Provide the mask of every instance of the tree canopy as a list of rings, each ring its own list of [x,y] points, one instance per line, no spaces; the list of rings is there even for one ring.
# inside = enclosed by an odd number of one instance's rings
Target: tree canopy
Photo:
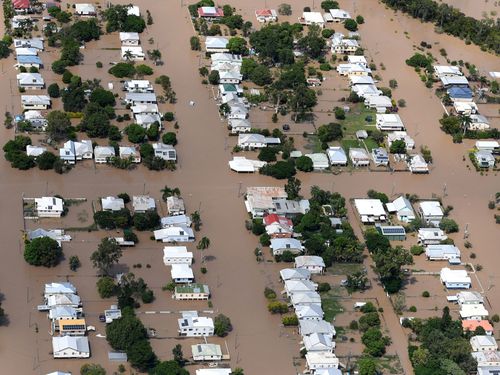
[[[24,257],[27,263],[31,265],[38,266],[51,267],[55,266],[59,263],[62,256],[62,250],[57,241],[56,241],[51,238],[47,237],[40,237],[28,242],[25,246]]]

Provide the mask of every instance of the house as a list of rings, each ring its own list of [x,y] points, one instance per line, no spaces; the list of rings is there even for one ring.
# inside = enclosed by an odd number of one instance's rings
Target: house
[[[318,322],[323,320],[324,314],[320,303],[316,304],[307,304],[299,305],[295,306],[295,313],[300,322]]]
[[[188,252],[186,246],[169,246],[171,247],[166,246],[163,250],[163,261],[165,265],[180,264],[184,264],[191,265],[193,260],[193,252]]]
[[[133,196],[132,200],[132,204],[134,211],[134,213],[144,213],[148,211],[152,211],[156,210],[156,206],[154,198],[151,197],[147,195],[140,195],[136,196]]]
[[[111,196],[107,196],[109,197],[101,198],[101,204],[103,211],[117,211],[121,210],[125,208],[125,204],[123,199]]]
[[[206,317],[199,317],[197,311],[187,311],[182,313],[182,318],[178,320],[178,324],[179,328],[178,331],[180,336],[191,337],[197,337],[201,336],[205,337],[214,335],[214,323],[212,318]]]
[[[338,369],[340,363],[338,358],[333,353],[329,352],[310,352],[305,355],[306,359],[306,368],[312,373],[316,375],[320,375],[320,371],[334,369]],[[338,371],[337,373],[333,373],[333,375],[338,375]]]
[[[477,166],[480,168],[491,168],[495,166],[496,159],[490,151],[481,150],[474,152],[474,158],[475,156]]]
[[[281,270],[280,271],[280,277],[282,281],[293,280],[309,280],[311,276],[311,272],[309,270],[305,269],[290,268],[286,268]]]
[[[48,314],[49,319],[54,322],[63,319],[70,319],[74,320],[79,318],[81,315],[81,308],[75,308],[69,305],[64,305],[60,306],[56,305],[51,307]]]
[[[246,157],[238,156],[233,156],[233,160],[228,162],[230,169],[236,172],[241,173],[251,173],[258,172],[260,168],[261,168],[267,164],[267,162],[256,160],[247,159]]]
[[[462,76],[441,76],[440,79],[443,88],[449,88],[454,86],[459,87],[468,87],[469,83],[466,77]]]
[[[205,49],[207,53],[222,53],[227,52],[229,51],[227,47],[228,43],[229,42],[227,38],[221,37],[207,36],[205,40]]]
[[[263,217],[266,213],[270,212],[274,212],[275,208],[274,204],[274,200],[281,198],[286,199],[287,195],[283,187],[247,187],[246,194],[245,205],[247,209],[247,212],[251,213],[253,217]]]
[[[341,9],[330,9],[329,12],[333,21],[334,22],[339,23],[343,22],[348,19],[351,19],[351,15],[346,11]]]
[[[120,32],[119,35],[120,41],[122,46],[137,46],[140,44],[140,40],[139,33],[135,32]]]
[[[12,3],[12,5],[16,14],[22,14],[29,13],[31,10],[31,2],[28,0],[13,0]]]
[[[321,171],[325,170],[329,168],[329,164],[327,155],[323,153],[313,153],[311,154],[305,154],[305,156],[311,159],[313,163],[313,169],[317,171]]]
[[[32,28],[35,21],[33,17],[20,15],[15,15],[15,16],[11,18],[11,28],[14,30],[21,30],[21,32],[29,32]]]
[[[15,66],[16,68],[23,67],[27,69],[31,68],[32,67],[39,69],[43,67],[43,65],[42,61],[39,56],[23,55],[19,55],[21,56],[17,56],[17,63]]]
[[[105,322],[107,324],[109,324],[113,322],[114,320],[119,319],[122,317],[121,309],[119,309],[118,310],[117,305],[111,305],[109,309],[104,310]]]
[[[290,297],[295,294],[300,293],[313,292],[317,290],[318,286],[319,285],[309,280],[287,280],[289,281],[285,281],[285,291],[287,295],[287,297]]]
[[[255,15],[258,22],[273,22],[277,21],[278,17],[278,15],[275,9],[260,9],[255,11]]]
[[[469,289],[471,286],[471,280],[467,273],[467,271],[463,270],[454,270],[447,268],[443,268],[440,272],[440,279],[442,283],[446,288],[451,289]]]
[[[483,304],[484,302],[484,298],[479,292],[473,291],[462,291],[456,294],[457,302],[459,305],[472,304]]]
[[[219,83],[224,84],[236,84],[240,82],[243,78],[242,74],[236,71],[220,71],[219,74]]]
[[[29,121],[32,127],[33,127],[40,130],[45,130],[48,123],[48,122],[44,117],[40,111],[34,110],[29,110],[24,112],[23,116],[25,121]]]
[[[135,46],[132,45],[128,46],[122,46],[121,49],[121,58],[122,60],[131,61],[141,61],[145,60],[145,55],[143,50],[141,46]]]
[[[34,48],[23,47],[15,48],[16,58],[22,56],[38,56],[38,49]]]
[[[197,13],[198,11],[198,17],[211,20],[220,18],[224,17],[224,13],[222,8],[215,7],[209,6],[206,6],[198,8]]]
[[[57,241],[61,246],[61,242],[67,242],[71,241],[71,236],[66,234],[63,229],[56,229],[46,230],[40,228],[33,230],[26,232],[27,239],[30,241],[36,238],[47,237],[51,238]]]
[[[439,244],[444,241],[448,238],[445,233],[441,229],[437,228],[420,228],[418,231],[418,243],[424,245],[424,246],[428,245]]]
[[[241,67],[242,63],[242,57],[243,56],[234,54],[228,53],[215,53],[211,55],[212,70],[221,70],[214,67],[220,64],[228,63],[233,67]]]
[[[21,95],[21,100],[22,106],[24,110],[32,110],[46,109],[50,108],[51,104],[51,100],[49,96],[43,95]]]
[[[81,299],[78,295],[74,294],[57,294],[53,295],[49,295],[45,300],[45,305],[49,307],[49,309],[55,308],[57,306],[68,306],[77,309],[82,306]]]
[[[125,101],[126,103],[131,105],[144,104],[157,104],[157,99],[155,94],[150,92],[143,93],[127,92],[125,97]]]
[[[293,234],[293,224],[291,220],[283,216],[280,216],[276,214],[271,214],[264,217],[264,222],[266,233],[272,238],[291,238]]]
[[[354,203],[362,222],[365,223],[373,223],[376,221],[386,221],[386,213],[384,209],[383,204],[379,199],[355,199]]]
[[[291,238],[272,238],[270,247],[274,256],[278,255],[282,255],[284,251],[288,251],[294,254],[298,254],[303,252],[304,248],[299,240]]]
[[[391,203],[386,203],[386,207],[389,213],[396,213],[398,221],[408,223],[416,218],[411,202],[404,196],[400,196]]]
[[[141,114],[158,115],[159,113],[159,109],[157,104],[148,103],[146,104],[137,103],[139,104],[132,105],[130,108],[135,119],[136,118],[137,120],[137,116]],[[159,122],[160,124],[161,119],[159,120],[154,120]]]
[[[192,283],[194,280],[194,275],[190,265],[182,263],[175,263],[171,265],[171,276],[172,280],[176,283]]]
[[[429,168],[427,163],[423,157],[423,156],[419,154],[414,154],[416,155],[410,155],[408,160],[407,163],[408,168],[411,172],[415,174],[420,173],[429,173]]]
[[[196,375],[230,375],[232,374],[232,370],[227,368],[211,368],[207,369],[197,369],[196,371]]]
[[[222,83],[218,85],[219,95],[224,100],[222,101],[227,103],[235,98],[240,97],[243,93],[243,88],[238,85],[239,84],[229,83]],[[229,100],[225,100],[225,98],[230,98]]]
[[[458,86],[451,86],[451,87],[447,89],[447,93],[450,98],[453,102],[458,101],[469,102],[473,101],[473,94],[472,90],[468,87]]]
[[[111,158],[115,157],[116,155],[114,147],[108,146],[96,146],[94,149],[94,153],[95,163],[105,163],[109,162]]]
[[[365,57],[364,56],[356,55],[349,55],[347,58],[347,62],[350,64],[356,64],[364,67],[368,67],[368,63]]]
[[[356,85],[352,85],[351,90],[356,93],[358,97],[366,99],[370,96],[379,96],[383,95],[383,92],[377,88],[375,84],[354,84]],[[353,78],[370,78],[372,77],[368,77],[350,76]]]
[[[292,305],[297,312],[297,306],[304,306],[317,305],[320,309],[321,307],[321,296],[316,292],[305,292],[303,293],[296,293],[291,296],[290,300]]]
[[[185,207],[183,199],[176,196],[171,196],[166,198],[168,199],[166,200],[168,213],[170,216],[183,215],[186,213]]]
[[[380,147],[372,149],[371,155],[374,162],[376,166],[387,166],[389,163],[389,157],[387,151],[383,148]]]
[[[178,215],[176,216],[172,216],[162,217],[160,221],[161,221],[161,224],[162,228],[166,228],[171,226],[182,225],[187,227],[191,227],[192,222],[189,216],[183,215]]]
[[[173,296],[171,297],[177,300],[208,300],[210,296],[210,293],[208,285],[200,284],[189,284],[187,285],[179,285],[175,287]]]
[[[499,150],[499,145],[498,141],[476,141],[475,146],[477,150],[481,150],[493,152],[498,152]]]
[[[482,327],[485,331],[486,335],[491,336],[493,335],[493,327],[491,324],[488,320],[462,320],[462,327],[464,332],[471,331],[469,332],[474,332],[478,327]]]
[[[77,290],[71,283],[67,282],[53,282],[51,283],[45,284],[44,289],[44,297],[47,298],[50,296],[55,295],[76,294]]]
[[[169,161],[174,161],[174,163],[177,159],[177,154],[175,149],[172,145],[168,145],[163,143],[153,143],[153,147],[155,155],[155,157],[159,157],[164,160]]]
[[[433,225],[437,227],[441,221],[444,215],[441,205],[439,201],[423,201],[419,203],[419,213],[422,218],[425,222]]]
[[[487,318],[489,314],[489,313],[485,308],[483,304],[465,304],[460,307],[460,318],[464,320],[482,320]]]
[[[406,240],[406,232],[404,227],[402,226],[383,226],[379,224],[375,224],[376,228],[377,231],[382,235],[392,241],[402,241]]]
[[[240,100],[233,100],[226,102],[229,106],[229,113],[225,114],[228,119],[228,120],[239,119],[247,119],[249,114],[249,112],[247,106]]]
[[[62,160],[70,164],[75,164],[75,162],[80,160],[87,159],[92,159],[93,155],[92,142],[89,140],[83,140],[78,142],[70,140],[64,143],[63,148],[59,148],[59,155]]]
[[[44,50],[44,40],[41,38],[31,38],[29,39],[15,39],[13,40],[13,44],[15,48],[31,48],[36,49],[42,51]]]
[[[303,12],[302,17],[299,17],[299,22],[303,25],[317,25],[322,28],[325,26],[325,21],[321,13],[319,12]]]
[[[199,344],[191,346],[192,356],[194,361],[218,361],[222,360],[222,353],[221,346],[216,344]]]
[[[399,140],[401,140],[405,142],[406,150],[411,150],[416,147],[415,146],[415,141],[408,135],[406,131],[395,131],[387,134],[387,139],[388,145],[390,148],[394,141]]]
[[[433,68],[434,72],[438,78],[445,77],[447,77],[462,76],[463,74],[458,66],[450,66],[438,65],[434,65]]]
[[[347,157],[345,152],[343,148],[342,147],[330,146],[326,151],[327,154],[330,162],[332,166],[346,166],[347,164]]]
[[[357,40],[345,38],[342,33],[334,33],[331,39],[331,53],[350,54],[354,54],[358,50],[360,46]]]
[[[63,336],[52,337],[53,357],[56,358],[90,358],[90,353],[89,342],[87,337]]]
[[[471,121],[467,128],[469,130],[486,130],[490,128],[490,124],[488,120],[485,116],[478,114],[470,114],[469,117]]]
[[[470,344],[473,352],[479,352],[496,351],[498,350],[498,346],[495,338],[491,336],[483,335],[478,335],[471,337],[470,342]]]
[[[353,75],[349,76],[349,78],[350,83],[351,87],[360,86],[368,86],[375,85],[375,82],[372,77],[368,76],[358,76]],[[381,96],[382,92],[380,92]]]
[[[376,114],[376,126],[378,130],[385,131],[396,131],[400,130],[401,131],[405,129],[405,127],[399,115],[397,114]]]
[[[41,155],[42,153],[47,152],[47,148],[42,146],[37,146],[27,145],[26,148],[26,154],[35,158]]]
[[[139,17],[141,16],[141,12],[140,8],[136,5],[128,5],[127,8],[127,16],[134,16]]]
[[[228,124],[231,129],[231,133],[236,134],[241,133],[245,133],[250,132],[251,128],[251,123],[246,119],[229,119]]]
[[[96,9],[93,4],[82,3],[78,3],[74,5],[75,13],[76,15],[83,16],[93,17],[96,16]]]
[[[134,163],[139,163],[141,162],[141,158],[140,154],[136,148],[131,146],[119,146],[119,156],[121,159],[125,159],[130,160]]]
[[[43,197],[34,199],[35,207],[38,217],[61,217],[64,210],[64,203],[63,199],[56,197]]]
[[[336,333],[335,329],[332,324],[327,322],[323,320],[299,320],[299,333],[303,336],[309,336],[315,333],[325,335],[331,338],[335,337]]]
[[[454,102],[453,103],[453,107],[457,114],[466,115],[474,114],[478,112],[478,108],[476,103],[472,102],[466,102],[456,101]]]
[[[383,114],[385,113],[387,109],[392,107],[392,102],[390,98],[386,96],[381,95],[379,96],[369,96],[365,99],[364,103],[367,108],[369,108],[376,109],[378,114]]]
[[[274,208],[273,212],[282,215],[289,217],[293,217],[300,214],[306,214],[310,208],[309,201],[304,199],[298,201],[279,198],[273,201]]]
[[[62,319],[57,322],[56,330],[57,328],[61,336],[85,336],[87,329],[85,319]]]
[[[311,352],[332,352],[335,347],[335,344],[329,336],[324,334],[313,333],[313,334],[303,337],[303,341],[304,347],[308,353]]]
[[[238,134],[238,146],[240,147],[252,149],[259,148],[263,148],[272,145],[277,145],[281,143],[279,138],[274,138],[266,137],[260,134],[248,133],[250,134]]]
[[[459,249],[456,246],[447,244],[436,244],[432,245],[427,245],[425,253],[428,260],[456,260],[460,261],[461,254]]]
[[[477,361],[478,367],[491,366],[500,366],[500,352],[496,351],[487,351],[483,352],[473,352],[471,353],[472,357]]]
[[[192,229],[185,226],[180,225],[176,226],[173,226],[154,231],[155,240],[165,242],[193,242],[195,238],[194,233]]]
[[[313,274],[322,274],[325,269],[325,264],[323,258],[316,256],[311,256],[300,256],[296,257],[294,262],[295,268],[301,269],[305,269],[309,270]]]
[[[146,80],[128,80],[130,81],[125,81],[124,86],[124,90],[128,92],[136,92],[141,93],[154,92],[154,88],[150,81]]]
[[[370,165],[370,157],[364,148],[354,148],[354,147],[349,149],[349,159],[351,159],[352,164],[356,167],[366,167]]]
[[[372,73],[371,69],[361,65],[357,64],[339,64],[336,68],[337,72],[342,76],[355,77],[361,76],[362,77],[367,77]]]

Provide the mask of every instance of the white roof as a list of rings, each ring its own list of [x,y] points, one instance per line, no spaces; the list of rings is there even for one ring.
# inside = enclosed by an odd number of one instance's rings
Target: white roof
[[[322,153],[315,153],[311,154],[305,154],[305,156],[311,159],[315,168],[327,168],[329,165],[328,158],[326,154]]]
[[[421,211],[424,216],[442,216],[444,215],[439,201],[423,201],[419,203]]]
[[[332,351],[335,346],[335,344],[332,340],[330,336],[325,334],[314,333],[310,335],[303,337],[303,342],[305,347],[307,351],[325,351],[327,352]]]
[[[19,56],[23,55],[30,56],[37,56],[38,54],[38,50],[35,48],[31,48],[19,47],[21,48],[16,48],[16,55]]]
[[[422,239],[423,240],[433,240],[431,239],[439,240],[443,240],[447,238],[446,234],[441,229],[437,228],[420,228],[418,231],[418,237]]]
[[[345,152],[343,148],[341,147],[329,147],[326,151],[331,164],[333,165],[336,164],[343,164],[347,163],[347,157]]]
[[[62,212],[64,203],[62,199],[61,198],[53,197],[42,197],[40,198],[35,198],[35,205],[37,210],[41,210],[60,211]]]
[[[163,228],[171,226],[182,225],[189,227],[192,223],[191,219],[187,216],[183,214],[181,215],[170,216],[162,217],[161,220],[161,224]]]
[[[121,53],[123,57],[127,51],[130,51],[133,56],[139,56],[141,57],[145,55],[141,46],[122,46],[121,49]]]
[[[317,288],[318,284],[315,283],[309,280],[289,280],[285,281],[285,290],[289,293],[304,292],[315,291]]]
[[[56,372],[52,372],[45,375],[72,375],[72,374],[68,372],[54,371]]]
[[[317,318],[318,320],[323,319],[324,315],[324,313],[320,304],[311,304],[309,305],[296,306],[295,309],[295,314],[297,315],[298,319],[302,321],[302,319],[307,318],[311,319],[312,318]]]
[[[324,259],[318,256],[313,256],[307,255],[305,256],[299,256],[295,258],[295,267],[298,268],[312,266],[325,267]]]
[[[329,11],[330,15],[334,18],[341,19],[349,19],[351,18],[350,14],[346,11],[341,9],[330,9]]]
[[[196,371],[196,375],[231,375],[232,371],[231,369],[225,368],[212,368],[208,369],[197,369]]]
[[[361,64],[366,65],[367,63],[367,61],[365,57],[360,55],[348,55],[348,62],[352,64]]]
[[[411,204],[409,200],[405,197],[401,196],[392,202],[392,207],[395,209],[393,210],[399,212],[404,210],[411,211],[413,214],[413,209]],[[388,203],[387,206],[389,205]]]
[[[188,252],[186,247],[184,246],[171,246],[167,247],[167,246],[163,248],[164,258],[173,257],[192,259],[193,259],[193,254],[192,252]]]
[[[28,85],[33,84],[42,85],[44,84],[44,80],[41,74],[39,73],[18,73],[17,76],[18,84],[23,85]]]
[[[386,96],[371,96],[366,99],[367,103],[368,102],[367,104],[374,106],[381,107],[390,107],[392,106],[392,102],[390,98]]]
[[[32,156],[35,157],[39,156],[43,153],[47,151],[47,148],[42,146],[37,146],[27,145],[26,148],[26,152],[28,156]]]
[[[95,158],[102,158],[109,157],[113,157],[116,155],[114,147],[108,146],[96,146],[94,149],[94,154]]]
[[[221,37],[207,36],[205,42],[206,48],[217,49],[223,49],[227,47],[228,42],[229,42],[227,38]]]
[[[352,86],[357,85],[371,85],[375,84],[375,82],[371,76],[360,76],[352,75],[348,77]]]
[[[383,204],[379,199],[354,199],[354,203],[359,215],[364,216],[383,216],[387,214],[384,209]]]
[[[139,17],[140,17],[140,10],[139,6],[133,5],[129,5],[127,9],[127,15],[133,15]]]
[[[194,279],[194,275],[190,265],[186,264],[172,264],[171,269],[171,275],[172,279]]]
[[[179,328],[183,328],[190,327],[195,328],[214,327],[213,319],[209,317],[198,317],[197,312],[191,313],[193,312],[187,312],[182,314],[184,318],[178,319]]]
[[[426,256],[431,258],[435,257],[442,258],[440,257],[455,258],[460,258],[461,254],[459,249],[456,246],[448,244],[436,244],[432,245],[428,245],[426,248]]]
[[[339,361],[335,354],[328,352],[310,352],[306,354],[306,358],[307,364],[309,369],[324,368],[338,368],[339,364]]]
[[[462,304],[460,310],[460,317],[463,319],[468,319],[474,317],[487,317],[489,314],[487,310],[485,308],[483,304]]]
[[[350,148],[349,151],[349,156],[351,160],[370,160],[370,159],[369,155],[365,149],[361,148]]]
[[[75,12],[78,14],[87,14],[96,13],[96,9],[95,8],[92,4],[84,3],[78,3],[80,4],[75,4]]]
[[[192,229],[183,225],[178,225],[176,226],[172,226],[158,230],[155,230],[153,233],[155,237],[155,240],[164,240],[169,238],[170,237],[176,237],[181,236],[194,237],[194,233]]]
[[[119,148],[119,152],[120,158],[136,157],[140,155],[138,151],[135,147],[131,146],[120,146]]]
[[[86,353],[90,353],[88,338],[86,337],[64,336],[57,336],[52,338],[52,344],[54,353],[62,351],[66,349],[71,349],[77,352]]]
[[[444,86],[453,85],[468,85],[468,81],[466,77],[462,76],[441,76],[440,79],[442,83]]]
[[[122,42],[128,40],[140,40],[139,33],[135,32],[120,32],[119,35],[120,39]]]
[[[144,211],[151,209],[155,209],[156,207],[155,200],[151,197],[147,195],[141,195],[137,196],[133,196],[132,201],[133,206],[135,210]]]
[[[335,335],[335,330],[332,324],[323,320],[308,320],[302,319],[299,320],[300,332],[303,336],[312,334],[313,333],[322,333],[330,336],[331,337]]]
[[[222,353],[221,346],[216,344],[197,344],[191,346],[193,356],[222,356]]]
[[[483,303],[484,299],[482,295],[478,292],[474,291],[462,291],[456,294],[457,300],[460,305],[464,304],[473,303],[471,304],[479,303]]]
[[[303,248],[300,241],[296,239],[292,238],[273,238],[275,239],[271,239],[271,243],[270,248],[274,250],[287,248],[294,249],[301,249]]]
[[[460,71],[459,67],[455,66],[439,65],[434,65],[433,67],[434,71],[438,76],[449,75],[457,75],[461,76],[462,72]]]
[[[454,270],[447,268],[443,268],[440,273],[441,280],[446,283],[471,283],[471,280],[466,270]]]
[[[237,172],[256,172],[262,167],[266,165],[267,163],[263,161],[257,160],[246,159],[246,157],[234,156],[232,160],[228,162],[230,169]]]
[[[401,118],[398,114],[376,114],[376,121],[384,124],[388,124],[392,126],[397,125],[398,125],[404,129],[404,125]]]
[[[53,295],[58,294],[76,294],[77,290],[71,283],[67,282],[51,282],[53,283],[49,283],[45,284],[44,293],[45,296]]]
[[[318,292],[305,292],[303,293],[297,293],[293,294],[290,298],[291,301],[294,306],[299,305],[318,305],[321,309],[321,298]]]
[[[476,141],[475,146],[479,149],[494,149],[499,147],[499,142],[497,141]]]
[[[21,95],[21,100],[23,105],[44,105],[49,106],[51,103],[51,98],[45,95]]]
[[[319,12],[303,12],[303,16],[304,20],[308,23],[317,23],[322,24],[324,23],[324,19],[321,13]]]
[[[120,210],[125,208],[125,204],[123,199],[111,196],[106,197],[101,199],[101,204],[104,210],[111,210],[115,211],[116,210]]]
[[[498,347],[495,337],[486,335],[477,335],[475,336],[474,336],[470,339],[470,343],[473,349],[473,350],[478,349],[482,347],[494,347],[497,351]]]
[[[287,269],[284,269],[280,270],[280,275],[282,280],[286,281],[287,280],[299,280],[310,279],[311,275],[310,271],[306,269],[285,268]]]

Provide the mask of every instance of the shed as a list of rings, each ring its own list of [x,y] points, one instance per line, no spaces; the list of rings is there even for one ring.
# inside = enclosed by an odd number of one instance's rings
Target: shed
[[[379,224],[376,224],[376,228],[379,233],[390,240],[395,241],[402,241],[406,240],[406,235],[405,228],[402,226],[383,226]]]

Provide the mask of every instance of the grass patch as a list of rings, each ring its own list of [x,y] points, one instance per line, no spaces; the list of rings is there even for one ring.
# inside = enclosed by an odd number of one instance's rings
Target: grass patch
[[[307,138],[308,143],[304,146],[304,148],[312,153],[324,153],[324,151],[321,147],[321,143],[322,144],[317,135],[308,135]]]
[[[346,118],[343,120],[335,120],[339,123],[345,128],[344,133],[347,134],[355,135],[356,131],[361,130],[371,130],[375,129],[375,124],[376,110],[367,108],[366,109],[363,103],[357,103],[350,111],[346,113]],[[371,116],[372,120],[371,122],[367,122],[366,119],[367,116]]]
[[[403,374],[403,370],[400,362],[398,357],[393,355],[385,355],[385,356],[378,358],[373,358],[377,364],[379,368],[385,370],[384,373],[391,374]]]
[[[339,296],[329,292],[330,293],[325,293],[321,295],[322,303],[322,308],[324,312],[324,319],[328,322],[332,322],[336,315],[343,312],[342,306],[339,301]]]
[[[332,275],[343,275],[341,276],[352,274],[356,272],[361,271],[363,268],[363,264],[359,263],[335,263],[332,267],[328,268],[328,273]]]
[[[343,139],[341,142],[341,146],[348,155],[350,147],[351,148],[364,148],[363,143],[362,145],[361,141],[354,139]]]

